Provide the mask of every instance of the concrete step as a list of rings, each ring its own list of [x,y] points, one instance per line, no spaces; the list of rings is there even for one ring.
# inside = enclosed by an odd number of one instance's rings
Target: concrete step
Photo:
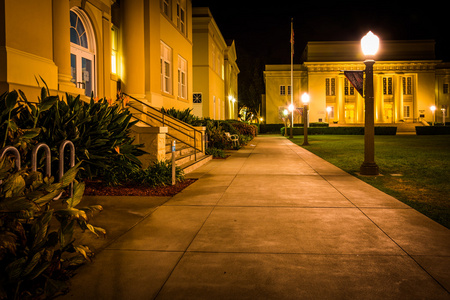
[[[208,162],[213,159],[212,155],[203,155],[202,157],[197,159],[197,161],[190,161],[180,166],[183,170],[185,174],[187,174],[191,172],[200,167]]]
[[[175,160],[175,164],[183,169],[185,173],[188,173],[202,165],[211,159],[212,159],[212,156],[206,155],[202,152],[197,151],[197,154],[194,149],[183,143],[176,143]],[[166,159],[171,160],[172,158],[172,141],[168,141],[166,144]]]
[[[421,123],[398,123],[394,125],[397,126],[397,134],[405,134],[414,135],[416,134],[415,127],[418,126],[425,126]]]

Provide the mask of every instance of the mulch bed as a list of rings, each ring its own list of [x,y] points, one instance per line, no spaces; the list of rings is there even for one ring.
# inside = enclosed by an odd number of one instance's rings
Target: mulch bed
[[[166,186],[155,187],[151,187],[132,185],[110,186],[106,186],[100,182],[94,182],[86,181],[86,185],[84,195],[91,196],[173,196],[175,195],[191,184],[197,180],[195,179],[185,179],[184,181],[178,182],[173,186],[170,185]]]

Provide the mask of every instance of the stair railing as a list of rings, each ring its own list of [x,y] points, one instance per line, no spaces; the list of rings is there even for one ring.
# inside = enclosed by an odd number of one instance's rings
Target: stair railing
[[[143,123],[151,127],[168,127],[168,131],[167,135],[180,142],[194,149],[194,156],[197,161],[197,152],[204,152],[204,138],[202,132],[191,125],[181,121],[164,113],[148,104],[125,93],[121,94],[126,96],[145,107],[146,111],[143,110],[135,106],[131,103],[127,103],[127,106],[148,117],[150,119],[146,121],[138,118],[133,114],[133,117]]]

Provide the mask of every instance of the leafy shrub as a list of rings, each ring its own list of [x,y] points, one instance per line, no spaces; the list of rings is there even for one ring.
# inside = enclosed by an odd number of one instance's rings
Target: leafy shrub
[[[94,206],[83,208],[76,208],[80,201],[84,191],[84,184],[75,182],[73,197],[58,201],[58,207],[64,204],[63,208],[53,209],[52,199],[61,193],[63,189],[73,182],[78,171],[80,163],[66,172],[59,183],[54,183],[52,178],[43,178],[42,174],[24,169],[17,171],[12,171],[12,163],[5,156],[0,162],[0,178],[3,182],[0,187],[0,299],[19,299],[30,298],[37,299],[50,298],[68,288],[68,279],[75,268],[89,259],[92,254],[87,246],[79,245],[74,245],[73,233],[76,223],[83,230],[87,230],[95,234],[105,234],[104,230],[89,224],[88,214],[102,210],[102,206]],[[59,226],[49,225],[53,217],[59,222]]]
[[[224,149],[231,146],[231,143],[226,139],[225,134],[226,131],[221,126],[220,122],[208,119],[207,121],[206,119],[206,131],[208,139],[209,146],[207,147],[212,148]]]
[[[0,96],[0,108],[6,108],[1,114],[0,140],[3,140],[3,146],[7,145],[20,146],[24,158],[33,145],[27,142],[26,138],[31,135],[34,139],[34,143],[44,142],[50,147],[54,161],[58,156],[58,146],[65,140],[71,140],[75,146],[77,163],[82,161],[82,168],[78,177],[85,178],[95,178],[108,177],[114,169],[120,168],[129,172],[142,164],[136,157],[146,153],[138,148],[142,145],[133,145],[134,138],[131,137],[130,129],[137,121],[131,122],[131,113],[126,109],[121,108],[121,103],[113,104],[105,99],[97,101],[91,98],[89,103],[82,101],[79,96],[66,95],[66,101],[62,101],[58,96],[50,96],[47,89],[43,87],[37,103],[30,103],[22,91],[6,93]],[[25,161],[30,161],[29,156]]]
[[[224,153],[223,149],[213,148],[207,148],[206,150],[206,154],[208,155],[212,155],[214,159],[215,158],[225,158],[226,156],[225,151]]]
[[[250,136],[253,138],[256,136],[257,136],[257,126],[249,124],[242,122],[232,122],[231,125],[240,133],[238,134]]]
[[[132,173],[129,179],[129,183],[143,185],[152,186],[150,187],[170,185],[172,181],[172,164],[171,160],[163,160],[155,162],[150,166],[146,169],[139,169]],[[175,179],[179,182],[184,180],[184,172],[180,167],[176,166],[175,168],[176,174]]]
[[[196,116],[191,113],[193,109],[188,108],[183,111],[184,110],[178,110],[174,108],[167,109],[161,108],[161,112],[165,114],[173,117],[177,119],[193,126],[201,126],[202,122],[200,118]]]

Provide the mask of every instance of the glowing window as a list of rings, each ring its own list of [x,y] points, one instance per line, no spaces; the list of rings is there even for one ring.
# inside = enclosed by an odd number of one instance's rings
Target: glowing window
[[[118,56],[118,30],[114,25],[111,29],[111,71],[113,74],[117,74]]]

